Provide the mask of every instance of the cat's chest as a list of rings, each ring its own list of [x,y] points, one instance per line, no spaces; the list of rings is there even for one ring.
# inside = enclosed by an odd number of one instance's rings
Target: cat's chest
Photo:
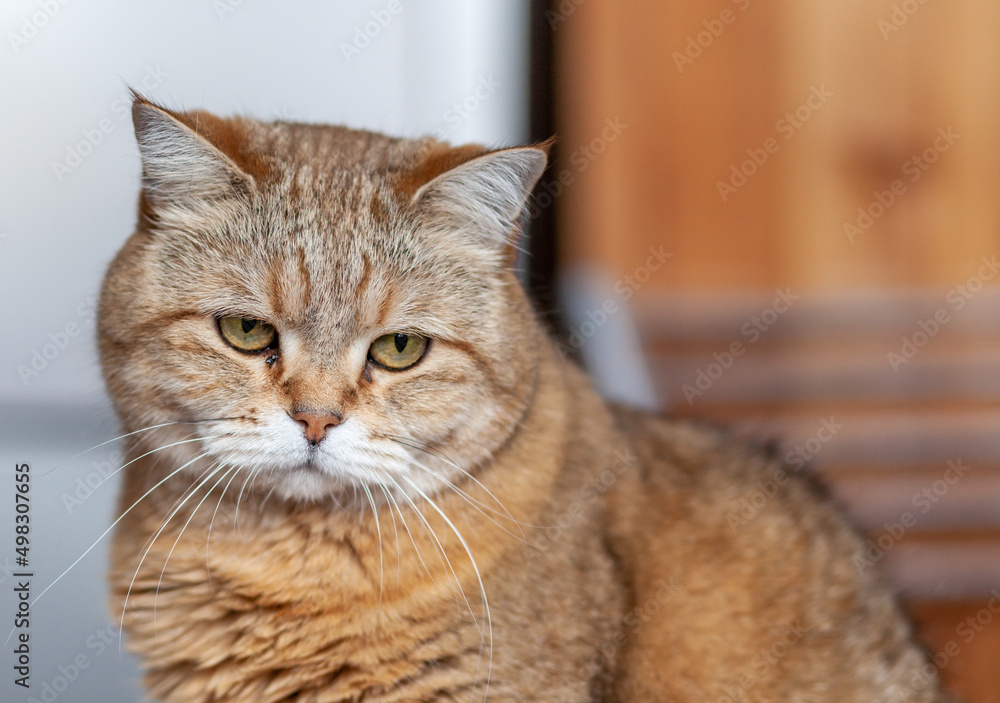
[[[394,554],[368,559],[361,545],[306,530],[266,531],[259,525],[212,524],[211,541],[206,529],[170,525],[144,546],[141,519],[133,530],[122,530],[116,537],[113,575],[118,613],[123,611],[131,648],[143,654],[153,689],[165,701],[329,701],[425,700],[441,691],[471,691],[484,684],[490,667],[489,628],[476,592],[458,589],[448,568],[435,572],[427,555],[428,570],[418,579],[401,556],[398,565]]]

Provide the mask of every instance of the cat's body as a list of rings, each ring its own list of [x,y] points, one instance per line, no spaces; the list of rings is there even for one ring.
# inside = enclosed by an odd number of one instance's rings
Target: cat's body
[[[114,262],[101,300],[101,348],[109,389],[133,441],[112,570],[115,610],[124,616],[132,647],[142,655],[152,694],[170,702],[249,701],[527,701],[644,703],[654,701],[940,701],[937,684],[888,591],[870,571],[855,568],[862,543],[806,481],[722,433],[604,405],[579,371],[559,356],[504,263],[507,237],[544,163],[543,151],[532,147],[491,153],[334,128],[221,121],[205,114],[171,115],[139,99],[135,111],[146,182],[139,229]],[[250,340],[259,319],[278,331],[260,352],[233,346],[224,320],[236,315]],[[376,341],[388,333],[401,356],[414,336],[431,338],[418,362],[382,366]],[[764,485],[769,498],[754,515],[733,519],[743,500]]]

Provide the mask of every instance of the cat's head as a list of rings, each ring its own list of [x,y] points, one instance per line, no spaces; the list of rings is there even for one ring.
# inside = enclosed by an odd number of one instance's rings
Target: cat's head
[[[105,379],[118,412],[140,451],[159,450],[170,470],[192,461],[189,470],[241,468],[256,475],[255,485],[289,498],[316,499],[366,485],[432,490],[486,460],[514,434],[533,394],[542,335],[509,263],[523,207],[547,160],[544,146],[489,150],[476,146],[454,148],[433,140],[407,140],[339,127],[221,118],[202,112],[172,113],[137,96],[132,110],[143,166],[138,229],[112,263],[101,296],[99,335]]]

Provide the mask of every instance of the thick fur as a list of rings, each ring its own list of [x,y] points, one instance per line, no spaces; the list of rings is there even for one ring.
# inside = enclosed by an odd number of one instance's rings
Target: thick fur
[[[144,169],[138,228],[109,268],[100,305],[100,345],[107,384],[131,445],[113,557],[113,605],[144,665],[151,695],[169,702],[498,701],[616,702],[939,701],[937,681],[888,591],[863,563],[862,544],[834,509],[798,476],[775,482],[781,465],[717,431],[604,405],[581,373],[557,354],[507,265],[520,211],[545,163],[544,146],[492,151],[331,127],[221,119],[205,113],[172,113],[137,97],[134,114]],[[279,330],[278,350],[253,356],[228,347],[217,330],[217,318],[228,315],[264,320]],[[431,338],[426,356],[409,370],[388,371],[366,358],[373,339],[395,331]],[[343,418],[319,444],[309,444],[293,414],[304,409]],[[744,497],[768,485],[768,501],[754,516],[732,520]]]

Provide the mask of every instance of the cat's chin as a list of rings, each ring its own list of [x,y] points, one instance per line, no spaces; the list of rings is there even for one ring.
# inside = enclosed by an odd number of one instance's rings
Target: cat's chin
[[[262,495],[270,495],[272,500],[276,499],[300,503],[320,503],[329,502],[340,507],[347,507],[356,504],[359,498],[364,496],[366,487],[375,495],[381,495],[381,491],[364,479],[347,472],[333,472],[314,463],[302,463],[294,465],[287,465],[277,469],[258,470],[260,474],[254,482],[254,490]]]
[[[356,491],[352,482],[342,477],[334,476],[311,464],[286,467],[278,471],[268,471],[263,473],[257,482],[257,490],[278,499],[296,502],[321,502],[331,500],[339,503]]]
[[[252,492],[275,499],[297,503],[327,503],[340,508],[359,508],[372,502],[380,504],[391,496],[400,501],[410,501],[433,498],[444,485],[451,485],[448,478],[432,479],[422,474],[417,475],[406,471],[395,472],[386,480],[374,476],[364,468],[351,470],[341,467],[334,469],[306,461],[306,463],[288,464],[278,467],[256,469],[258,476],[251,480]]]

